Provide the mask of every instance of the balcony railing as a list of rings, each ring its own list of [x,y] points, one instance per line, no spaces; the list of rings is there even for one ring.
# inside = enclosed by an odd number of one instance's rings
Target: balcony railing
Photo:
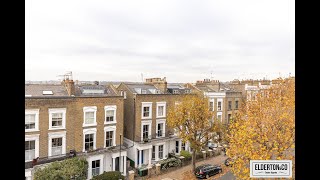
[[[146,143],[159,140],[167,139],[177,137],[173,132],[169,132],[160,134],[156,133],[152,133],[151,135],[145,136],[136,136],[136,142],[142,143]]]

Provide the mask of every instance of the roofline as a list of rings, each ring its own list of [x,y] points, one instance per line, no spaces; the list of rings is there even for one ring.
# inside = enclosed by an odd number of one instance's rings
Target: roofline
[[[140,95],[144,96],[148,95],[152,96],[163,95],[196,95],[192,93],[188,94],[171,94],[167,93],[165,94],[136,94],[137,96]]]
[[[117,86],[119,87],[115,89],[118,89],[121,85],[122,84],[123,84],[129,92],[133,94],[135,92],[131,92],[133,91],[123,82],[121,82],[119,86]]]
[[[203,91],[191,83],[186,83],[186,85],[189,85],[199,91]],[[190,89],[191,89],[191,88],[190,87]]]
[[[118,92],[117,88],[114,87],[113,84],[110,83],[106,85],[108,86],[113,90],[116,95],[119,95]]]
[[[25,97],[25,99],[69,99],[84,98],[123,98],[123,96],[119,96],[119,95],[117,96],[57,96],[47,97],[37,96]]]

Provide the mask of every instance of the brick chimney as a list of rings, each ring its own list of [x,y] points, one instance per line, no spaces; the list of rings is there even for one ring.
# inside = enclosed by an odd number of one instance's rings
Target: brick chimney
[[[161,91],[164,93],[168,92],[167,91],[167,86],[166,77],[162,78],[164,79],[158,78],[147,78],[145,84],[151,84],[155,86]]]
[[[72,80],[70,80],[67,78],[63,80],[63,84],[64,84],[67,90],[69,96],[75,95],[75,88],[74,81]]]

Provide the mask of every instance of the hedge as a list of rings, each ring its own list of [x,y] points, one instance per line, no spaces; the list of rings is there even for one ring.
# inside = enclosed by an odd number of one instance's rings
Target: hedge
[[[117,180],[121,179],[123,180],[126,178],[118,171],[107,171],[109,172],[104,172],[104,173],[93,177],[92,180]]]
[[[54,180],[72,179],[75,180],[83,180],[87,179],[88,162],[87,162],[85,158],[81,158],[75,157],[76,158],[72,158],[61,161],[57,161],[50,164],[43,168],[40,168],[35,171],[34,176],[34,180],[49,180],[47,179]]]

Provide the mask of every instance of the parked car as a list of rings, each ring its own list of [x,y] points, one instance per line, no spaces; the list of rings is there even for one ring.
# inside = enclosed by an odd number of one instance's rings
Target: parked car
[[[216,143],[209,142],[207,145],[209,149],[214,150],[216,150],[218,148],[218,144]]]
[[[222,172],[222,170],[221,166],[217,165],[214,165],[206,164],[204,165],[198,166],[195,171],[195,173],[196,177],[201,178],[209,178],[209,177]]]
[[[228,158],[226,159],[224,164],[227,166],[231,166],[232,168],[232,163],[235,161],[231,158]]]

